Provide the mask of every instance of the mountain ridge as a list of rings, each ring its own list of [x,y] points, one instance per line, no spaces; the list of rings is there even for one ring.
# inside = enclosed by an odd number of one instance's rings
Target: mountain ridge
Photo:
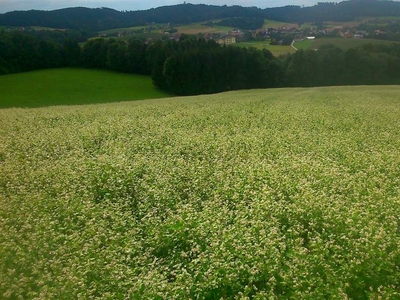
[[[322,2],[310,7],[302,7],[293,5],[263,9],[255,7],[205,5],[207,4],[182,4],[158,7],[146,10],[128,11],[120,11],[106,7],[98,8],[72,7],[48,11],[39,10],[17,11],[0,14],[0,26],[40,26],[56,28],[79,29],[98,31],[108,29],[124,27],[143,26],[150,23],[169,23],[173,25],[186,24],[224,18],[259,18],[287,22],[295,22],[299,23],[306,22],[335,21],[351,21],[360,17],[374,17],[391,16],[400,17],[400,2],[392,1],[364,0],[353,0],[336,3],[330,2]]]

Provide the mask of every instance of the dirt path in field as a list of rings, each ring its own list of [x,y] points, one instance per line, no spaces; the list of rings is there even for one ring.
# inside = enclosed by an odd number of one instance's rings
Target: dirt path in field
[[[295,51],[299,50],[294,46],[294,39],[291,44],[291,46]]]

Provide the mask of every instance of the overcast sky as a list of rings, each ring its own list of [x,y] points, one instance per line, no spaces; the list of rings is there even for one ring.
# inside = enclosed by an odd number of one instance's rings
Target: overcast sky
[[[51,10],[69,7],[75,7],[79,6],[92,8],[107,7],[119,10],[143,10],[156,7],[170,5],[180,4],[184,2],[184,0],[155,0],[151,1],[147,0],[67,0],[0,0],[0,13],[16,10],[28,10],[32,9],[43,10]],[[195,1],[186,0],[187,3],[199,4],[200,3],[218,5],[228,5],[255,6],[260,8],[273,7],[278,7],[288,5],[301,5],[310,6],[315,4],[318,2],[326,2],[322,0],[228,0],[193,0]]]

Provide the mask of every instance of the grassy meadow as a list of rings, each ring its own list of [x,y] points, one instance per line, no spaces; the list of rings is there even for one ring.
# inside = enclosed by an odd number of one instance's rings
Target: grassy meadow
[[[371,39],[363,38],[359,39],[355,38],[330,38],[324,39],[326,38],[322,38],[320,39],[315,39],[312,47],[317,49],[319,47],[325,44],[332,44],[344,50],[346,50],[350,48],[361,46],[367,44],[377,44],[390,45],[397,42],[383,40]]]
[[[233,30],[233,28],[232,27],[222,26],[207,26],[203,25],[200,23],[192,23],[194,24],[187,25],[183,25],[175,27],[178,31],[179,34],[189,34],[208,33],[218,33],[229,32]]]
[[[169,96],[164,92],[160,91],[153,86],[151,78],[147,76],[124,74],[99,70],[77,69],[50,69],[30,72],[13,74],[0,76],[0,85],[2,88],[0,102],[0,108],[17,107],[38,107],[56,105],[70,105],[100,103],[155,98],[160,98]]]
[[[299,50],[304,49],[302,50],[306,50],[312,47],[314,40],[311,40],[305,39],[301,41],[295,41],[293,44],[293,46]]]
[[[357,39],[353,38],[345,38],[337,37],[335,38],[318,38],[314,40],[310,40],[296,41],[293,45],[298,49],[317,49],[323,45],[330,44],[334,45],[344,50],[360,46],[367,44],[379,44],[388,45],[396,43],[392,41],[372,39],[360,38]]]
[[[299,26],[299,24],[293,23],[288,23],[271,20],[265,19],[264,22],[263,27],[261,27],[265,29],[270,28],[291,28],[293,27],[298,28]]]
[[[283,55],[290,53],[294,53],[295,51],[296,50],[289,45],[270,45],[270,40],[266,40],[267,41],[242,42],[233,44],[231,45],[237,47],[249,48],[251,47],[259,50],[266,49],[270,51],[274,56],[278,56]]]
[[[213,95],[78,106],[63,106],[29,109],[0,109],[0,298],[5,299],[400,299],[400,86],[340,87],[257,90],[231,92]]]
[[[138,26],[122,28],[117,28],[100,31],[99,34],[103,34],[110,35],[117,34],[122,32],[133,33],[139,30],[150,31],[154,31],[156,32],[161,30],[164,25],[165,24],[156,24],[158,25],[148,26]]]

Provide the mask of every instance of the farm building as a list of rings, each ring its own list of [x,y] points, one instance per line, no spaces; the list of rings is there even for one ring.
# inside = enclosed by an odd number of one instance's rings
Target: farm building
[[[236,39],[235,37],[231,35],[228,35],[224,37],[219,39],[217,42],[219,44],[223,45],[227,45],[236,43]]]

